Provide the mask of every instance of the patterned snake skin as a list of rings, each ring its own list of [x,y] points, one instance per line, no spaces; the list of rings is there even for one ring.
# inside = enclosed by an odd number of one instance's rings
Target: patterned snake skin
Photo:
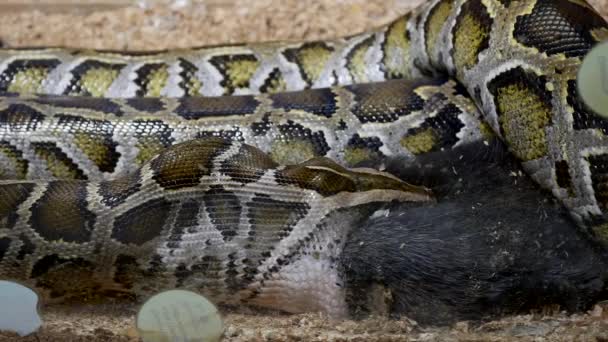
[[[408,184],[388,174],[356,166],[372,164],[378,170],[389,157],[414,160],[420,155],[499,135],[532,178],[564,203],[580,226],[599,239],[607,239],[608,122],[587,110],[576,94],[576,72],[589,48],[608,37],[608,25],[584,0],[432,0],[383,28],[333,41],[297,43],[282,42],[143,53],[74,50],[61,48],[0,49],[0,142],[0,234],[0,276],[28,282],[55,299],[81,292],[107,290],[140,293],[178,286],[196,288],[221,303],[247,303],[293,312],[320,310],[337,315],[345,314],[344,294],[334,265],[347,233],[359,218],[368,216],[391,201],[433,201],[428,190]],[[69,278],[84,279],[77,285],[64,283]]]

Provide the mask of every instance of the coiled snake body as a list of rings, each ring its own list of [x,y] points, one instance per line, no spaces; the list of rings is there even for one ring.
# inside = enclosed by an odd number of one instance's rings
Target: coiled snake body
[[[255,304],[293,312],[321,310],[338,315],[346,313],[343,290],[335,264],[351,226],[389,202],[433,201],[432,193],[382,172],[356,167],[365,164],[380,168],[387,159],[413,160],[426,153],[449,149],[497,136],[503,139],[531,177],[563,202],[579,225],[598,240],[606,239],[606,173],[608,169],[608,122],[588,111],[577,95],[576,74],[586,52],[608,36],[608,25],[587,3],[576,0],[432,0],[383,28],[332,41],[264,43],[147,53],[129,53],[52,48],[0,49],[0,137],[0,214],[0,276],[28,282],[57,298],[92,289],[142,293],[175,286],[199,289],[219,302]],[[66,276],[83,280],[78,285],[65,283]]]

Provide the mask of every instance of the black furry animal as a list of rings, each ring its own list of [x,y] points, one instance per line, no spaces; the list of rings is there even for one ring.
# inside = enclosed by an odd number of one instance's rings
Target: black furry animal
[[[598,300],[608,297],[607,249],[583,233],[570,219],[566,210],[522,173],[517,163],[499,142],[481,143],[460,148],[459,153],[438,153],[421,158],[418,164],[402,170],[399,162],[390,163],[387,170],[409,181],[431,187],[438,197],[438,204],[421,206],[399,205],[369,219],[351,234],[341,258],[341,265],[346,284],[351,311],[362,315],[379,311],[397,317],[404,315],[424,324],[445,324],[460,320],[481,320],[556,304],[569,311],[586,310]]]

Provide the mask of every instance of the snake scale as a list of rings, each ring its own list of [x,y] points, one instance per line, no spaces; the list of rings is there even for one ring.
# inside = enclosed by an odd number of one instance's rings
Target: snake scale
[[[599,241],[607,239],[608,121],[587,110],[577,95],[576,74],[584,56],[597,43],[608,37],[608,24],[583,0],[432,0],[382,28],[330,41],[260,43],[149,52],[94,51],[64,48],[0,48],[0,228],[0,277],[28,282],[51,299],[92,292],[111,291],[143,294],[173,287],[195,288],[219,303],[250,304],[292,312],[319,310],[341,317],[349,312],[338,262],[351,228],[391,203],[434,203],[433,193],[381,170],[389,160],[400,159],[407,165],[426,155],[500,137],[532,179],[562,202],[580,228]]]

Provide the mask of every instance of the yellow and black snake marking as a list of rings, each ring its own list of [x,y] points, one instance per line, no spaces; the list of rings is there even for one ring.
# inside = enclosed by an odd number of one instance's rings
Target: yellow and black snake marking
[[[608,242],[608,122],[588,111],[577,95],[576,74],[584,56],[594,45],[608,37],[608,24],[583,0],[432,0],[391,23],[379,29],[329,41],[245,44],[142,53],[82,50],[65,48],[0,49],[0,178],[0,273],[41,285],[53,288],[71,271],[86,279],[113,279],[119,284],[145,288],[170,273],[164,286],[195,285],[222,298],[232,293],[233,299],[294,312],[315,309],[341,314],[346,309],[335,285],[340,277],[325,268],[336,257],[345,236],[369,205],[422,194],[388,176],[348,169],[364,165],[380,169],[397,157],[407,162],[499,136],[526,172],[567,207],[572,216],[594,238]],[[299,273],[308,274],[302,286],[311,291],[327,290],[330,295],[295,293],[290,286],[300,286]],[[52,289],[58,297],[70,293],[68,288]]]
[[[289,311],[320,310],[343,315],[341,288],[335,284],[336,275],[331,275],[350,225],[373,211],[383,203],[394,201],[429,201],[433,198],[425,188],[409,185],[390,175],[370,170],[345,169],[327,158],[314,158],[300,164],[279,165],[261,151],[248,145],[219,138],[192,139],[166,149],[132,174],[109,181],[93,182],[79,180],[29,181],[0,182],[0,197],[2,201],[2,256],[0,268],[3,277],[31,280],[31,285],[45,290],[50,299],[91,291],[134,291],[139,294],[169,286],[194,286],[203,291],[208,291],[218,303],[252,303]],[[303,284],[289,282],[298,272],[312,273],[316,266],[325,269],[327,278],[317,283]],[[78,277],[78,285],[64,283],[72,277]],[[306,301],[307,293],[312,291],[317,301]]]
[[[58,96],[31,96],[7,97],[0,99],[0,120],[6,129],[0,132],[0,141],[4,142],[0,173],[4,179],[111,179],[133,172],[150,158],[173,144],[204,137],[219,137],[248,143],[267,153],[277,162],[284,164],[300,163],[314,157],[324,156],[348,166],[355,166],[361,162],[390,157],[413,158],[420,153],[449,148],[484,138],[485,131],[473,103],[459,93],[455,83],[437,80],[412,82],[394,79],[389,82],[253,96],[170,98],[105,99]]]
[[[550,190],[568,206],[581,224],[594,227],[594,235],[605,236],[606,196],[602,195],[607,126],[605,121],[588,112],[577,96],[575,86],[576,71],[587,51],[608,35],[607,23],[584,1],[548,0],[504,1],[494,0],[434,0],[388,25],[369,32],[325,42],[282,42],[197,48],[162,52],[126,53],[107,51],[90,51],[60,48],[0,49],[0,90],[5,92],[97,96],[109,98],[242,95],[319,88],[356,83],[382,81],[392,78],[412,78],[443,73],[455,77],[483,114],[488,125],[509,144],[511,149],[525,164],[525,169],[544,187]],[[276,102],[297,101],[286,105],[292,110],[313,105],[332,120],[334,101],[331,94],[320,93],[287,97]],[[61,148],[46,144],[46,151],[32,154],[65,168],[68,163],[61,154]],[[420,151],[419,143],[436,139],[419,127],[417,140],[405,139],[410,151]],[[140,163],[169,143],[156,141]],[[107,160],[96,163],[112,164],[118,154],[105,151]],[[123,106],[107,103],[107,111],[117,114]],[[235,104],[240,110],[251,111],[255,105]],[[304,146],[297,146],[308,150],[308,155],[324,153]],[[10,160],[20,160],[17,152],[8,152]],[[306,127],[297,127],[301,134],[309,134]],[[98,171],[93,169],[81,170],[78,175]],[[93,101],[90,106],[101,106]]]

